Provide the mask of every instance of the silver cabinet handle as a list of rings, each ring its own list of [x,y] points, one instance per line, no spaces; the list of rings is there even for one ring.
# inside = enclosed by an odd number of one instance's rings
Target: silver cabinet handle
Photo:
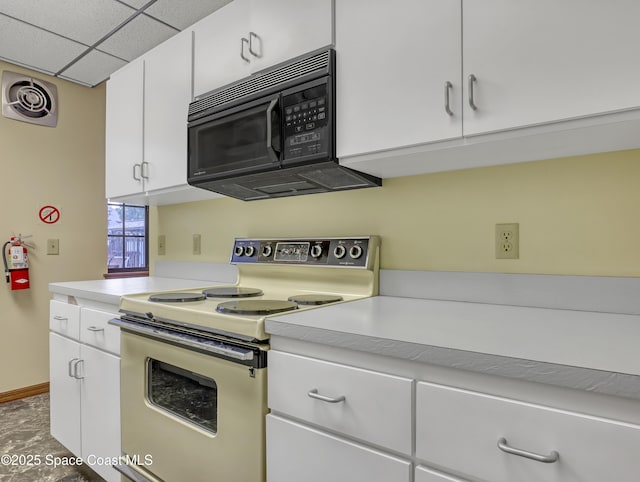
[[[453,116],[454,114],[450,107],[450,91],[453,87],[451,82],[446,80],[445,84],[444,93],[445,102],[444,103],[445,111],[449,116]]]
[[[89,326],[88,328],[87,326],[87,330],[93,332],[97,332],[104,331],[105,329],[104,327],[100,328],[100,327],[93,326]]]
[[[143,180],[142,179],[141,177],[136,175],[136,168],[138,168],[140,169],[140,173],[141,175],[142,168],[141,164],[138,163],[133,165],[133,176],[134,180],[139,181]]]
[[[347,399],[346,398],[345,396],[341,396],[334,398],[328,397],[324,395],[319,394],[317,389],[313,389],[308,392],[308,396],[311,398],[323,401],[329,403],[336,403],[343,402]]]
[[[73,377],[77,379],[82,379],[84,378],[83,374],[81,377],[78,373],[79,372],[78,368],[81,363],[84,364],[84,360],[80,359],[78,359],[73,366]]]
[[[261,48],[262,42],[260,38],[257,34],[253,32],[249,32],[249,52],[254,56],[258,58],[262,57],[260,53],[262,49],[260,48],[260,51],[254,51],[253,47],[254,41],[253,43],[253,39],[256,39],[260,44]]]
[[[150,165],[149,164],[149,162],[145,161],[141,163],[141,177],[144,179],[149,179],[149,178],[146,166]]]
[[[244,55],[244,47],[246,43],[246,45],[250,45],[250,44],[249,40],[243,37],[241,40],[241,50],[240,55],[242,59],[248,63],[250,62],[250,59]]]
[[[53,318],[58,321],[68,321],[68,317],[66,317],[57,315],[53,317]]]
[[[469,97],[468,99],[469,105],[473,110],[477,110],[477,106],[475,105],[474,92],[475,83],[477,80],[476,76],[474,74],[470,74],[468,78],[468,93]]]
[[[548,455],[542,455],[509,446],[505,438],[500,438],[497,443],[499,449],[506,453],[523,457],[536,461],[544,463],[552,463],[556,462],[559,458],[559,453],[554,450]]]
[[[79,361],[79,358],[74,358],[68,361],[68,376],[70,377],[74,377],[73,368],[74,368],[72,365],[73,363]]]

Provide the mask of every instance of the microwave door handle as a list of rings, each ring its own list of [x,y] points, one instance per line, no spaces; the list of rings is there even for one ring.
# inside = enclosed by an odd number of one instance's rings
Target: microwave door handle
[[[266,145],[269,155],[274,163],[279,162],[279,158],[278,151],[274,148],[273,144],[272,133],[272,113],[278,101],[278,96],[277,98],[272,99],[266,111]]]

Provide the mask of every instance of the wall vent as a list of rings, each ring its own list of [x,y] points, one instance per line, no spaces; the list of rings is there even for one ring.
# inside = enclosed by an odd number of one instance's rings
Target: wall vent
[[[2,115],[7,118],[20,121],[48,127],[56,127],[58,114],[57,101],[57,87],[51,83],[25,75],[12,72],[4,71],[2,77]]]

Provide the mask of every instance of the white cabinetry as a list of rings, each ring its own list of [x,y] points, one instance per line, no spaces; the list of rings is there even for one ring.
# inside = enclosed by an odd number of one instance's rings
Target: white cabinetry
[[[640,63],[629,60],[637,57],[640,34],[637,28],[637,20],[640,16],[640,3],[633,0],[593,1],[573,0],[530,0],[514,2],[509,0],[465,1],[463,11],[463,78],[466,83],[470,74],[476,75],[475,102],[477,110],[472,110],[468,101],[469,90],[465,88],[465,135],[470,135],[579,117],[640,106]]]
[[[474,478],[496,482],[528,481],[545,482],[597,482],[605,480],[624,482],[637,481],[640,465],[637,458],[631,454],[640,453],[640,427],[634,425],[465,390],[423,382],[417,385],[416,416],[416,457],[425,462],[452,470]]]
[[[106,125],[106,197],[115,200],[163,204],[163,193],[168,202],[179,201],[181,192],[185,201],[214,197],[213,193],[189,187],[186,180],[187,164],[187,118],[188,106],[191,99],[192,59],[192,43],[191,32],[184,32],[173,37],[143,56],[113,74],[107,84]]]
[[[411,463],[373,449],[274,415],[267,415],[267,482],[301,482],[352,481],[383,482],[410,482]]]
[[[628,60],[635,57],[640,34],[634,23],[640,15],[640,3],[629,0],[617,0],[613,2],[569,0],[564,2],[491,0],[487,2],[430,0],[401,0],[388,5],[357,0],[336,1],[337,98],[338,134],[337,154],[343,164],[382,177],[396,176],[640,147],[636,132],[640,122],[640,64]]]
[[[51,300],[50,306],[50,396],[51,434],[77,456],[89,462],[95,457],[116,457],[120,455],[120,386],[119,329],[106,324],[108,320],[117,316],[117,307],[113,306],[113,313],[81,307]],[[120,480],[119,474],[109,465],[94,464],[90,467],[109,482]]]
[[[194,55],[194,96],[198,96],[271,66],[333,43],[332,0],[236,0],[194,25],[193,30],[195,34]]]
[[[461,60],[461,0],[408,0],[372,3],[365,0],[345,0],[336,2],[337,134],[337,151],[339,157],[417,144],[462,136],[462,87],[460,78]],[[448,95],[448,113],[446,101]]]
[[[267,466],[269,482],[339,480],[360,480],[394,482],[409,481],[411,465],[407,460],[392,456],[379,449],[372,449],[368,444],[410,457],[412,448],[412,380],[404,378],[272,350],[269,354],[269,381],[268,404],[272,411],[267,428]],[[294,419],[321,429],[316,430],[302,424],[294,423],[286,418]]]

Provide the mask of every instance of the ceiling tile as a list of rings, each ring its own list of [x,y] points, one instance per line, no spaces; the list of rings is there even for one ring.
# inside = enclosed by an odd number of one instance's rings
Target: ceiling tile
[[[132,60],[138,57],[145,52],[176,34],[176,30],[146,16],[140,15],[97,47],[101,51],[108,53],[127,60]]]
[[[114,0],[1,0],[0,5],[0,12],[39,27],[43,28],[88,45],[92,45],[111,31],[132,15],[136,11]]]
[[[231,0],[203,0],[196,2],[192,0],[158,0],[144,11],[146,13],[176,28],[182,30],[192,25],[197,21],[231,2]]]
[[[50,73],[55,73],[64,67],[76,57],[86,50],[86,47],[78,43],[58,36],[37,28],[2,15],[0,15],[0,57],[14,63]]]
[[[107,79],[111,73],[125,65],[126,62],[105,53],[93,50],[70,67],[61,73],[60,77],[68,80],[77,81],[93,86],[98,84]]]

